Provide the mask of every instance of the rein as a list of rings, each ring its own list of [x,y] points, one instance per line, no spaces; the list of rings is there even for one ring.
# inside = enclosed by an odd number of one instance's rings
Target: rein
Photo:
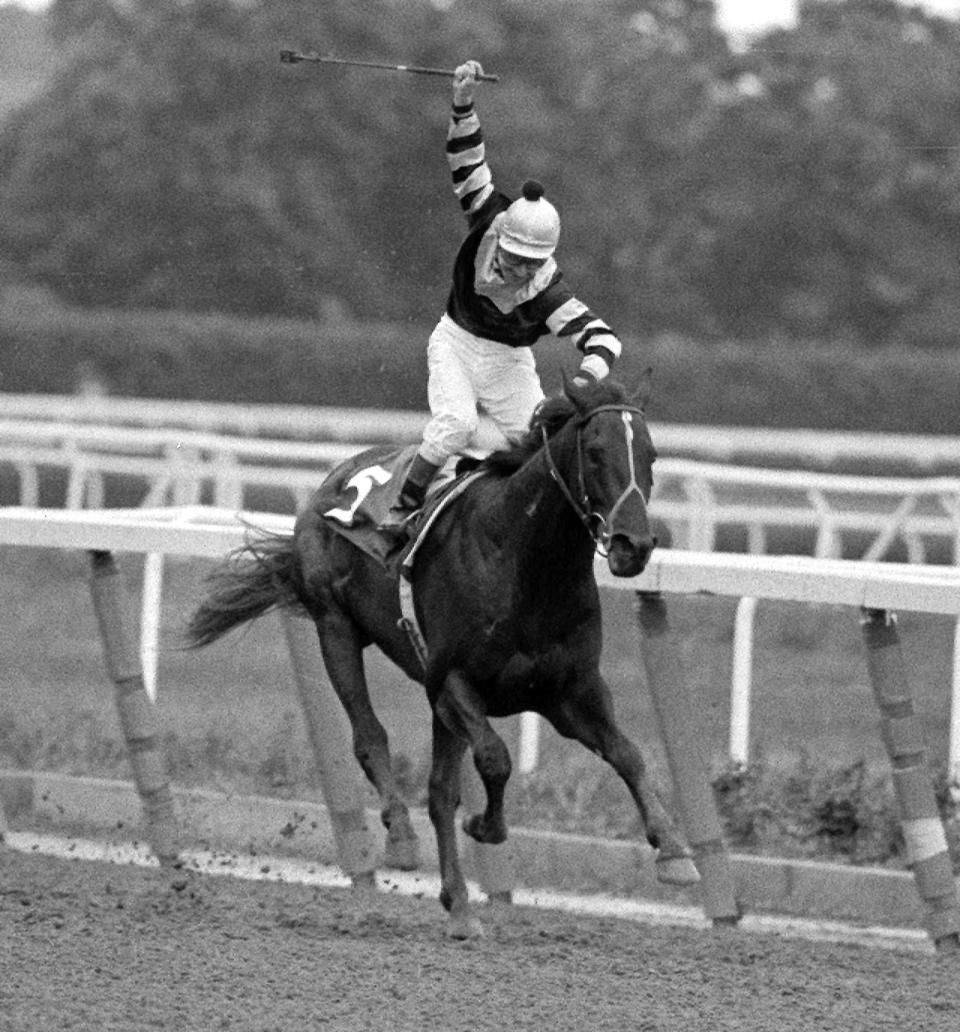
[[[620,508],[634,493],[638,494],[645,508],[647,502],[638,483],[632,445],[634,433],[630,414],[644,415],[642,410],[634,406],[622,404],[606,404],[598,406],[576,420],[577,477],[580,499],[575,498],[559,469],[552,455],[549,438],[545,427],[541,425],[544,455],[550,475],[594,542],[598,551],[603,556],[608,555],[612,534],[607,533],[607,528]],[[584,478],[582,447],[582,429],[594,416],[607,411],[619,412],[624,425],[630,474],[630,482],[615,503],[606,517],[592,509]]]

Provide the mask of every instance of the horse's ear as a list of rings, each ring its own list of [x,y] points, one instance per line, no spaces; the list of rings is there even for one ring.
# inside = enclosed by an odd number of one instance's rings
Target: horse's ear
[[[641,375],[638,386],[631,399],[631,403],[634,404],[642,410],[645,410],[650,398],[652,391],[652,367],[648,366]]]

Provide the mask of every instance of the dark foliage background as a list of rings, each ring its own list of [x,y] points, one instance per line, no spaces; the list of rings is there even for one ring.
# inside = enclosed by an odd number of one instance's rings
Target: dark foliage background
[[[326,322],[209,314],[58,308],[49,296],[10,290],[0,309],[0,392],[69,393],[90,384],[122,396],[418,410],[426,411],[426,342],[430,325]],[[632,388],[648,365],[654,370],[654,393],[648,410],[652,419],[667,422],[960,434],[960,354],[956,349],[858,348],[797,342],[712,342],[707,346],[670,334],[647,338],[629,337],[616,375]],[[560,388],[562,370],[575,371],[578,357],[573,349],[548,337],[535,348],[545,390]]]
[[[462,229],[441,151],[450,94],[445,80],[341,68],[279,64],[281,47],[448,67],[474,55],[503,79],[478,95],[495,174],[508,190],[532,173],[544,180],[564,219],[561,261],[573,285],[625,335],[678,334],[694,341],[838,340],[863,346],[954,347],[960,307],[960,138],[960,26],[888,0],[824,0],[802,3],[797,28],[769,34],[738,54],[714,28],[712,0],[546,0],[367,0],[363,4],[301,0],[55,0],[42,25],[42,90],[23,89],[0,127],[0,253],[4,276],[46,285],[79,306],[171,309],[308,319],[346,314],[357,320],[429,322],[443,304],[450,261]],[[22,41],[1,51],[6,81],[24,83],[23,12],[0,6],[0,39]]]

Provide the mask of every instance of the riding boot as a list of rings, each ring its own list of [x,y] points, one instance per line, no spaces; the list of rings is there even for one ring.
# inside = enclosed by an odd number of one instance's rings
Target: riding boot
[[[417,452],[399,492],[398,503],[390,509],[389,515],[380,525],[380,531],[399,536],[405,535],[410,517],[423,506],[429,486],[439,469],[439,465],[430,462]]]
[[[418,452],[412,462],[399,494],[399,504],[401,508],[413,511],[423,507],[428,488],[439,470],[439,465],[428,461]]]

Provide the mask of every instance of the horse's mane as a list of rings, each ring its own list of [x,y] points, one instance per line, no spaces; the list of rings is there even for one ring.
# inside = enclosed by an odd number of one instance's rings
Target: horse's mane
[[[534,412],[527,430],[523,437],[506,448],[495,451],[483,460],[482,466],[494,473],[509,475],[525,464],[543,446],[543,431],[550,438],[577,415],[605,404],[628,404],[627,390],[619,383],[608,378],[582,387],[567,382],[561,394],[548,397],[541,402]]]

